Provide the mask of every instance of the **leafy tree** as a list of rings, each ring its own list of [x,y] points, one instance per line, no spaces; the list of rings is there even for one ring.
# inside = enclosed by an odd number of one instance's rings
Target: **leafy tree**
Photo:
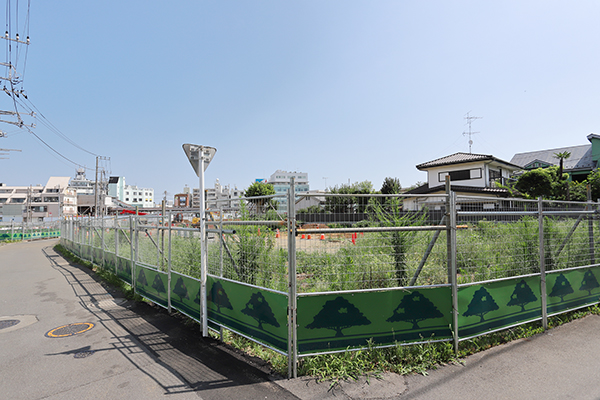
[[[521,306],[521,311],[525,311],[525,304],[536,301],[537,298],[531,289],[528,285],[525,280],[522,280],[517,283],[511,296],[510,301],[506,304],[509,306]]]
[[[389,322],[402,321],[407,321],[413,324],[412,329],[419,329],[418,322],[426,319],[443,317],[443,315],[435,306],[432,302],[419,292],[416,291],[412,293],[404,296],[398,306],[394,311],[392,316],[386,320]]]
[[[166,290],[163,282],[159,274],[155,275],[152,286],[158,293],[166,293]]]
[[[368,197],[350,196],[327,196],[325,206],[326,211],[332,213],[343,213],[348,214],[359,213],[363,213],[367,207],[368,203]],[[329,192],[333,194],[354,195],[364,195],[373,193],[373,184],[369,181],[364,181],[351,184],[344,184],[330,188]]]
[[[254,204],[256,212],[261,214],[265,212],[265,208],[272,207],[276,207],[274,199],[267,199],[263,198],[257,199],[252,199],[252,197],[269,196],[275,195],[276,193],[273,185],[263,182],[258,182],[254,181],[244,192],[244,197],[248,198],[247,200],[253,204]]]
[[[585,272],[584,277],[582,281],[581,288],[580,286],[579,291],[584,290],[588,291],[589,295],[591,295],[591,291],[596,288],[600,287],[600,285],[597,280],[595,276],[591,270],[589,270]]]
[[[221,307],[227,308],[233,311],[233,308],[225,291],[220,281],[213,282],[213,284],[209,293],[208,292],[207,300],[213,302],[217,307],[217,312],[221,313],[220,312]]]
[[[480,322],[484,322],[484,315],[491,311],[498,310],[499,308],[493,298],[483,285],[482,287],[475,292],[473,297],[467,308],[467,311],[463,312],[463,316],[480,316]]]
[[[380,191],[381,191],[382,194],[399,194],[401,190],[401,187],[400,180],[397,178],[386,177],[384,180]]]
[[[591,193],[593,202],[599,199],[600,199],[600,169],[596,169],[588,175],[587,180],[586,178],[586,183],[589,183],[591,187]]]
[[[357,307],[352,304],[342,296],[339,296],[333,300],[326,301],[320,312],[314,317],[313,322],[306,326],[307,329],[314,329],[318,328],[331,329],[336,331],[335,337],[339,337],[343,336],[342,330],[353,326],[366,325],[371,324],[371,321],[367,319]]]
[[[570,283],[562,273],[558,277],[549,295],[551,297],[560,297],[562,303],[565,296],[569,294],[574,293],[574,291]]]
[[[180,298],[180,302],[181,301],[185,298],[185,299],[189,299],[189,297],[188,292],[182,277],[179,277],[177,281],[173,290],[173,293],[177,294]]]
[[[257,292],[252,294],[250,300],[246,303],[245,307],[241,312],[255,319],[259,324],[258,328],[262,330],[263,328],[262,324],[265,323],[276,327],[280,327],[280,325],[276,319],[270,307],[261,292]]]
[[[518,178],[517,182],[515,185],[515,189],[531,198],[536,198],[540,196],[547,198],[552,197],[553,187],[553,178],[548,169],[538,168],[527,172],[526,172]]]

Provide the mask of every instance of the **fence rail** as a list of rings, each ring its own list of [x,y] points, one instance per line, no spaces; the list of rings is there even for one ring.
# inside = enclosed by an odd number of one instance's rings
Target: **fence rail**
[[[525,323],[541,320],[545,328],[549,316],[598,303],[600,292],[598,254],[600,250],[599,203],[556,202],[459,196],[451,192],[437,198],[431,210],[405,211],[402,206],[411,201],[411,196],[320,195],[320,202],[307,210],[316,215],[344,211],[348,218],[335,219],[341,223],[307,223],[297,217],[310,214],[306,209],[297,211],[293,180],[285,211],[276,210],[275,198],[263,197],[260,206],[243,208],[240,214],[229,220],[221,210],[210,210],[203,237],[199,229],[173,226],[171,216],[150,215],[62,221],[62,242],[73,252],[112,271],[146,298],[166,308],[177,310],[202,323],[204,314],[206,327],[217,332],[228,329],[289,357],[289,376],[295,376],[298,357],[355,349],[452,340],[457,351],[459,341]],[[427,204],[421,195],[420,204]]]

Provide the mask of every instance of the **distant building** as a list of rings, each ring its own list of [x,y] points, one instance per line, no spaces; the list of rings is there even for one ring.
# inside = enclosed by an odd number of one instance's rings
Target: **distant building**
[[[520,153],[515,154],[510,162],[519,166],[525,170],[530,170],[538,168],[545,168],[559,164],[559,160],[555,155],[559,153],[570,152],[570,157],[563,161],[563,171],[569,175],[573,181],[582,181],[586,179],[588,174],[600,166],[600,135],[592,133],[586,137],[591,144],[574,146]]]
[[[4,184],[0,184],[0,213],[2,216],[2,221],[13,221],[39,222],[51,219],[56,219],[65,216],[73,216],[77,214],[77,198],[75,190],[69,187],[69,177],[50,177],[45,186],[38,185],[34,186],[8,186]]]
[[[240,210],[240,199],[243,194],[243,190],[238,189],[235,185],[233,189],[228,185],[224,186],[220,184],[219,179],[217,179],[213,188],[205,188],[205,197],[206,207],[213,210],[222,209],[225,211],[236,211]],[[199,208],[200,204],[199,189],[194,187],[193,191],[191,208]]]
[[[298,193],[308,192],[310,189],[308,177],[308,173],[304,172],[291,172],[280,170],[276,170],[270,177],[267,182],[274,187],[276,195],[287,195],[290,185],[290,179],[294,177],[295,191],[298,195]],[[287,207],[287,196],[277,197],[276,199],[279,204],[279,210],[285,210]],[[299,199],[297,195],[295,199]]]
[[[137,186],[127,185],[124,177],[110,177],[108,187],[108,195],[122,202],[135,207],[148,208],[154,207],[154,189],[150,188],[138,188]]]
[[[457,153],[418,165],[415,167],[422,171],[426,171],[428,176],[427,183],[405,193],[410,194],[433,195],[429,197],[412,197],[404,200],[404,210],[417,210],[425,206],[434,209],[441,209],[444,205],[443,198],[432,196],[438,194],[445,194],[445,182],[446,176],[450,177],[452,190],[460,195],[484,197],[508,197],[508,191],[497,186],[497,183],[506,184],[511,174],[520,169],[518,165],[507,162],[490,155],[463,153]],[[487,202],[483,201],[476,204],[484,208],[493,208],[497,205],[493,200]]]
[[[179,208],[187,208],[191,207],[191,195],[188,191],[188,193],[183,193],[175,194],[174,197],[174,207]]]

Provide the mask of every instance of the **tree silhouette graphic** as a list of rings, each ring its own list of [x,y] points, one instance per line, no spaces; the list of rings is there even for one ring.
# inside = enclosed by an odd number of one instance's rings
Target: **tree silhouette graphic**
[[[198,292],[194,300],[195,303],[200,305],[201,303],[201,301],[200,292]]]
[[[480,316],[480,322],[484,322],[484,315],[489,312],[500,309],[496,303],[485,287],[482,287],[476,291],[463,316]]]
[[[173,293],[177,294],[180,298],[180,302],[181,301],[185,298],[185,299],[189,299],[189,297],[188,292],[182,277],[179,277],[177,281],[173,290]]]
[[[233,308],[225,291],[222,286],[221,281],[217,281],[213,283],[213,284],[209,293],[208,292],[207,300],[213,302],[217,307],[217,312],[220,312],[221,307],[227,308],[233,311]]]
[[[596,288],[600,287],[600,285],[597,280],[595,276],[591,270],[587,270],[584,275],[581,286],[579,289],[581,291],[588,291],[589,295],[591,295],[591,291]]]
[[[252,294],[250,300],[246,303],[245,307],[241,312],[255,319],[259,324],[258,328],[263,330],[262,323],[270,324],[276,327],[280,327],[270,307],[266,301],[264,297],[261,292],[257,292]]]
[[[537,298],[531,289],[523,279],[517,283],[511,296],[510,300],[507,304],[507,306],[521,306],[521,311],[525,311],[525,304],[536,301]]]
[[[166,291],[165,287],[162,280],[159,275],[155,275],[152,286],[158,293],[165,293]]]
[[[143,269],[140,269],[140,271],[137,278],[137,282],[141,285],[146,286],[148,285],[146,277]]]
[[[558,277],[549,295],[551,297],[560,297],[562,303],[565,296],[569,294],[574,293],[574,291],[570,283],[562,273]]]
[[[390,318],[387,319],[388,322],[405,321],[409,322],[413,324],[412,329],[419,329],[418,322],[426,319],[443,317],[443,315],[428,298],[419,292],[415,292],[404,296]]]
[[[307,329],[323,328],[328,329],[332,329],[336,331],[336,337],[340,337],[343,336],[342,330],[352,326],[367,325],[371,324],[371,321],[366,318],[356,307],[340,295],[336,299],[327,301],[319,313],[314,317],[313,322],[306,326]]]

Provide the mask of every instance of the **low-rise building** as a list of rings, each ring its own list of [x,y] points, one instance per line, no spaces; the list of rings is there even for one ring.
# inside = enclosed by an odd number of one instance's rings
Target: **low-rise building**
[[[294,178],[295,194],[308,192],[310,188],[308,177],[308,173],[304,172],[291,172],[280,170],[276,170],[270,177],[267,182],[274,187],[276,195],[287,195],[290,185],[290,181],[292,177]],[[279,210],[285,211],[287,208],[287,196],[276,197],[276,199],[279,205]],[[297,195],[295,199],[299,199]]]
[[[126,185],[124,177],[110,177],[108,187],[108,195],[120,201],[135,207],[148,208],[154,207],[154,189],[150,188],[140,188],[134,185]]]
[[[236,185],[232,188],[228,185],[221,185],[219,179],[217,179],[213,188],[205,188],[205,201],[207,209],[222,209],[227,212],[240,210],[240,199],[243,194],[243,190],[238,189]],[[199,188],[194,188],[192,194],[192,201],[191,208],[200,208]]]
[[[459,152],[445,157],[417,165],[417,169],[427,172],[427,183],[406,193],[409,194],[430,195],[421,197],[410,197],[404,200],[404,210],[418,210],[425,206],[431,209],[441,209],[444,205],[444,200],[434,195],[445,194],[445,184],[446,176],[450,177],[451,187],[453,191],[460,195],[483,197],[508,197],[508,191],[497,184],[505,185],[513,173],[521,168],[517,165],[507,162],[490,155],[463,153]],[[475,207],[490,208],[496,207],[497,201],[474,201]]]
[[[2,221],[31,222],[40,222],[59,218],[65,216],[72,216],[77,215],[77,196],[75,190],[69,187],[69,177],[50,177],[45,186],[38,185],[34,186],[8,186],[4,184],[0,184],[0,212],[2,215]]]

